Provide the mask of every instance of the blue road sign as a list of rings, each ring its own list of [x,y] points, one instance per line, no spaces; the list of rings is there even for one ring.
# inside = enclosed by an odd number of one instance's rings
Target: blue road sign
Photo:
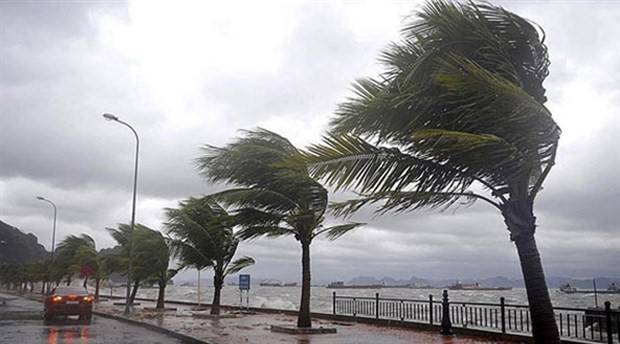
[[[248,274],[240,274],[239,277],[239,289],[242,290],[250,290],[250,275]]]

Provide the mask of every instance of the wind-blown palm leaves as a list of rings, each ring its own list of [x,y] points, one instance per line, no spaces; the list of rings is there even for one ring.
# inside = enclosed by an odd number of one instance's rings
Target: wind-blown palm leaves
[[[226,275],[237,273],[244,268],[254,264],[254,259],[248,256],[232,261],[239,242],[233,231],[234,218],[228,214],[226,210],[208,196],[201,198],[191,198],[179,203],[179,207],[175,209],[165,209],[169,220],[165,224],[167,231],[172,237],[168,240],[173,255],[177,257],[181,268],[193,267],[199,270],[206,268],[213,268],[214,274],[213,282],[215,290],[210,314],[220,314],[220,307],[221,291]]]
[[[207,146],[203,148],[204,155],[197,160],[199,169],[204,177],[213,182],[233,183],[236,187],[211,196],[228,206],[233,206],[236,224],[241,225],[240,238],[251,239],[263,236],[272,237],[291,235],[302,245],[302,290],[298,323],[298,327],[311,327],[310,308],[310,244],[315,237],[324,234],[330,239],[335,239],[361,224],[351,223],[330,227],[323,227],[324,216],[328,201],[327,190],[308,175],[307,167],[300,159],[299,152],[286,138],[264,129],[247,131],[232,143],[222,148]]]
[[[378,79],[363,79],[354,84],[355,95],[339,107],[323,144],[310,147],[304,158],[310,165],[312,174],[339,188],[356,188],[361,194],[360,198],[335,205],[336,213],[347,216],[369,202],[379,205],[379,211],[405,211],[426,207],[448,207],[459,201],[485,201],[501,211],[520,257],[531,309],[534,336],[539,343],[559,343],[557,329],[534,236],[535,226],[533,202],[554,162],[560,131],[544,104],[546,99],[542,83],[548,73],[547,49],[536,27],[526,20],[501,8],[485,3],[458,3],[436,0],[427,3],[412,22],[403,28],[403,41],[390,45],[381,58],[387,69]],[[477,184],[489,193],[475,192]]]

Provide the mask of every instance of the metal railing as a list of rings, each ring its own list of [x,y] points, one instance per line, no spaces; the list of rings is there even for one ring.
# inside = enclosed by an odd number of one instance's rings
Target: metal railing
[[[507,304],[502,296],[498,303],[462,302],[454,302],[448,301],[448,293],[444,291],[443,300],[434,300],[431,294],[428,299],[401,299],[380,297],[378,292],[374,297],[358,297],[337,295],[333,291],[332,304],[333,314],[408,322],[419,322],[438,325],[442,324],[442,333],[451,333],[450,328],[444,329],[445,325],[504,333],[531,334],[532,326],[529,307],[525,305]],[[620,310],[611,309],[611,303],[605,302],[605,308],[591,309],[559,307],[554,308],[555,316],[560,334],[562,338],[576,339],[599,343],[620,343]],[[442,312],[444,307],[448,309],[447,313]]]

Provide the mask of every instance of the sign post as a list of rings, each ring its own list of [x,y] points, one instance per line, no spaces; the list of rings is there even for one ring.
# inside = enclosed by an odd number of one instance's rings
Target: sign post
[[[239,276],[239,280],[240,302],[240,309],[243,310],[243,293],[245,290],[246,294],[246,310],[250,311],[249,310],[249,294],[251,282],[251,276],[248,274],[240,274]]]

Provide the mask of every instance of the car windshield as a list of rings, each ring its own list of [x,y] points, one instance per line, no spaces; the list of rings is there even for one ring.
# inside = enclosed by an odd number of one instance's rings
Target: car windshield
[[[77,295],[83,295],[88,294],[87,290],[84,288],[77,286],[59,286],[54,289],[53,294],[60,295],[68,295],[72,294]]]

